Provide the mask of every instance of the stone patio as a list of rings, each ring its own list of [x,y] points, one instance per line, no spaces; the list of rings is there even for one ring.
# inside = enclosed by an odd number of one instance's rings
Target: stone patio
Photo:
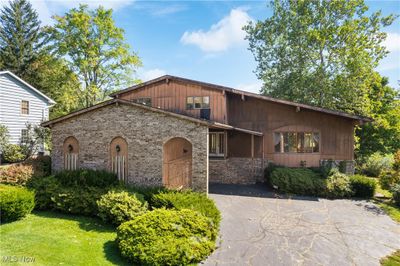
[[[395,222],[374,204],[363,200],[331,200],[308,197],[295,197],[289,198],[272,192],[262,185],[210,185],[210,197],[214,199],[222,213],[219,247],[203,264],[208,265],[356,265],[379,265],[379,259],[400,248],[400,225]]]

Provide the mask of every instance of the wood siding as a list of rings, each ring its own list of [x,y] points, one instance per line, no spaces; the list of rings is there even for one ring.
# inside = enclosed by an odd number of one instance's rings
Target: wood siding
[[[354,142],[353,136],[354,124],[353,120],[339,117],[314,111],[302,109],[298,110],[294,107],[248,97],[243,100],[240,95],[231,94],[227,94],[228,103],[227,108],[229,115],[228,124],[238,127],[259,131],[264,133],[264,144],[265,158],[273,161],[278,164],[289,166],[300,166],[300,161],[306,161],[307,166],[318,166],[321,159],[345,160],[353,160]],[[317,153],[274,153],[273,134],[274,131],[315,131],[320,133],[320,151]],[[231,142],[236,143],[231,146],[235,146],[239,143],[249,143],[248,136],[238,136],[242,139],[232,138]],[[262,142],[256,141],[261,146],[255,149],[258,151],[262,150]],[[247,155],[248,151],[242,151]]]
[[[49,107],[48,102],[45,98],[33,91],[28,87],[7,73],[5,73],[0,75],[0,124],[7,126],[10,137],[10,142],[17,145],[20,141],[21,135],[21,130],[26,128],[26,124],[30,123],[34,125],[38,125],[43,121],[48,120]],[[29,114],[21,114],[21,100],[29,101]]]
[[[200,109],[194,109],[190,110],[186,109],[186,98],[192,96],[210,96],[210,109],[211,111],[210,120],[225,123],[227,122],[226,109],[226,99],[225,95],[222,91],[206,87],[207,86],[193,85],[171,80],[170,82],[161,81],[155,84],[152,84],[148,86],[119,95],[119,99],[132,100],[139,98],[152,98],[152,107],[159,108],[170,111],[198,118],[200,118]]]

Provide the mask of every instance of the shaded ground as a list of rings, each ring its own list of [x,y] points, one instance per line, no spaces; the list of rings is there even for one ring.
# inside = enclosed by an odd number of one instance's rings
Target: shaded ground
[[[205,265],[341,265],[379,265],[379,260],[400,248],[400,225],[389,218],[382,210],[372,203],[366,201],[344,200],[331,200],[308,197],[296,197],[290,198],[275,194],[262,185],[243,186],[233,185],[210,185],[210,195],[216,202],[222,213],[222,220],[220,234],[221,238],[220,247],[206,260]]]

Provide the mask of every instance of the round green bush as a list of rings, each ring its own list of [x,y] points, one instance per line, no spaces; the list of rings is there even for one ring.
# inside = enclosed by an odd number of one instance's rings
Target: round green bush
[[[336,170],[332,170],[331,174],[328,176],[327,181],[327,196],[331,198],[338,198],[349,197],[352,195],[352,191],[351,187],[350,178],[346,175]]]
[[[350,176],[350,178],[351,188],[353,192],[353,196],[363,198],[371,198],[374,196],[376,188],[376,181],[372,179],[365,176],[359,175],[353,175],[355,176]]]
[[[399,182],[400,182],[400,171],[383,171],[379,176],[379,180],[380,186],[384,189],[388,190],[395,184]]]
[[[378,152],[377,152],[368,157],[365,163],[362,167],[362,169],[365,174],[369,176],[377,177],[384,171],[390,171],[393,166],[394,162],[394,158],[393,154],[382,154]]]
[[[13,221],[18,220],[24,217],[32,211],[34,207],[34,192],[30,191],[23,187],[19,187],[7,185],[0,185],[0,208],[1,212],[0,219],[1,222],[9,222]]]
[[[219,228],[219,224],[221,219],[221,215],[213,200],[207,197],[207,195],[203,193],[194,192],[190,191],[166,191],[153,195],[151,199],[151,206],[154,208],[174,208],[179,210],[184,209],[189,209],[197,211],[204,215],[212,220],[216,228]]]
[[[9,144],[5,146],[2,152],[2,157],[3,155],[4,160],[10,163],[15,163],[20,162],[24,160],[26,156],[25,157],[24,149],[19,145],[13,144]]]
[[[134,220],[126,222],[119,226],[117,230],[117,242],[122,255],[137,265],[185,265],[202,262],[215,248],[215,241],[217,236],[217,232],[212,224],[211,220],[197,212],[189,209],[177,210],[156,209],[135,218]]]
[[[119,225],[124,222],[134,219],[136,216],[144,214],[148,208],[148,204],[144,200],[143,196],[139,194],[128,193],[124,191],[120,192],[110,191],[101,197],[97,202],[99,212],[98,214],[101,219],[107,222],[110,222],[116,225]]]
[[[395,204],[400,207],[400,183],[396,184],[391,188],[392,197]]]

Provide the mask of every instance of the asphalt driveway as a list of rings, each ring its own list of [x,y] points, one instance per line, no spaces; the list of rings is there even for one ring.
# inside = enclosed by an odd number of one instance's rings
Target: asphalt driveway
[[[400,248],[400,225],[392,220],[373,204],[366,201],[346,200],[332,200],[302,197],[287,198],[269,191],[262,185],[245,186],[231,185],[210,185],[210,197],[214,199],[222,214],[219,247],[203,264],[208,265],[341,265],[378,265],[381,258]]]

